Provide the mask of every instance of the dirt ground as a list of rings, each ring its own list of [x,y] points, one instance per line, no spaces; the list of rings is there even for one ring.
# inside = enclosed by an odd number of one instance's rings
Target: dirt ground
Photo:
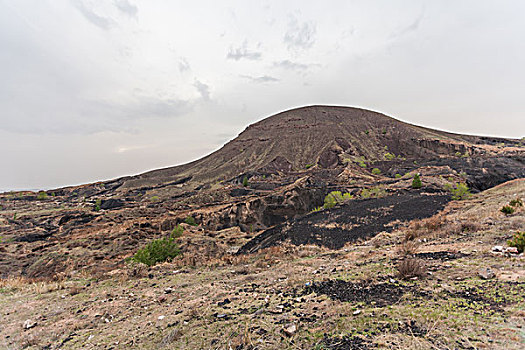
[[[493,246],[507,246],[506,242],[516,232],[525,229],[525,210],[521,208],[509,216],[498,210],[515,197],[525,198],[525,180],[517,180],[493,188],[464,201],[453,201],[431,218],[413,221],[390,232],[383,232],[371,238],[333,249],[309,245],[295,246],[285,243],[247,255],[227,255],[218,259],[200,257],[200,263],[188,264],[188,256],[150,268],[131,264],[101,275],[81,274],[63,280],[43,281],[11,278],[0,281],[0,348],[5,349],[375,349],[522,349],[525,345],[525,261],[524,256],[493,252]],[[400,277],[398,267],[408,259],[416,259],[423,268],[423,274],[405,279]],[[495,274],[487,279],[480,278],[480,270],[488,269]],[[195,231],[186,239],[202,239],[202,233]]]

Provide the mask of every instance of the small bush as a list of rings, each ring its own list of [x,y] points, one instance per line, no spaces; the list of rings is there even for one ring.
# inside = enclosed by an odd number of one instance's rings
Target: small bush
[[[390,161],[396,158],[397,157],[393,154],[389,152],[388,152],[384,154],[384,158],[389,161]]]
[[[405,259],[400,262],[397,267],[398,273],[400,278],[405,279],[409,279],[415,277],[424,277],[426,270],[425,265],[421,259],[413,258],[408,258],[410,259]]]
[[[398,179],[402,177],[401,174],[397,173],[395,175],[396,180],[397,179]]]
[[[101,199],[97,199],[95,203],[95,205],[94,210],[96,211],[100,211],[101,207],[102,201]]]
[[[514,213],[515,211],[514,207],[513,207],[509,205],[505,205],[499,210],[506,215],[510,215]]]
[[[513,207],[522,207],[523,205],[523,201],[519,197],[515,199],[514,199],[509,202],[509,205]]]
[[[46,199],[47,197],[47,193],[43,191],[40,191],[37,196],[37,199],[42,200]]]
[[[248,181],[248,177],[246,176],[244,176],[243,181],[242,183],[244,187],[248,187],[249,183]]]
[[[346,201],[350,200],[354,197],[349,193],[344,193],[344,194],[340,191],[332,191],[325,197],[324,202],[324,208],[327,209],[331,208],[338,204],[342,204]]]
[[[152,196],[150,199],[151,202],[156,202],[160,200],[161,199],[157,196]]]
[[[360,193],[360,197],[365,199],[368,198],[377,198],[382,197],[386,195],[386,191],[382,188],[378,186],[368,189],[362,189]]]
[[[307,169],[308,169],[314,166],[313,164],[308,164],[304,167]]]
[[[189,225],[193,226],[197,226],[197,225],[194,218],[190,216],[189,216],[185,218],[184,222]]]
[[[525,231],[521,232],[522,231],[518,231],[513,237],[512,239],[507,242],[510,247],[515,247],[517,248],[519,253],[520,253],[524,252],[525,248]]]
[[[184,230],[182,226],[181,225],[177,225],[172,231],[170,237],[175,239],[181,237],[183,233]]]
[[[139,249],[135,254],[132,259],[137,262],[142,263],[148,266],[152,266],[158,263],[172,260],[172,259],[181,254],[180,250],[178,246],[174,241],[174,237],[168,237],[170,238],[165,238],[154,240],[149,243],[143,248]]]
[[[422,182],[418,173],[417,172],[414,176],[412,183],[412,188],[417,189],[421,188],[422,186]]]
[[[373,168],[372,170],[372,174],[377,175],[381,174],[381,173],[380,169],[376,168]]]
[[[444,185],[444,189],[448,191],[452,194],[452,199],[455,200],[462,200],[467,199],[469,198],[471,194],[468,187],[465,183],[448,183]]]

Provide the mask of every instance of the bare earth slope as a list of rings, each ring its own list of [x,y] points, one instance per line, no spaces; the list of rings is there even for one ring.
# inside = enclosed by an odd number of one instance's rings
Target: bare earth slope
[[[13,278],[0,280],[0,349],[320,349],[523,349],[525,321],[525,261],[523,256],[493,252],[492,246],[504,246],[516,231],[525,228],[525,210],[521,206],[511,215],[502,214],[499,209],[515,198],[525,198],[525,179],[508,182],[480,193],[467,200],[450,202],[439,214],[424,220],[418,220],[396,230],[334,250],[316,246],[299,246],[282,245],[262,250],[255,254],[233,257],[227,254],[220,259],[200,257],[196,251],[186,253],[186,258],[147,269],[128,264],[101,276],[77,273],[63,280],[42,282]],[[415,259],[426,268],[422,275],[404,280],[398,275],[398,267],[404,260]],[[182,240],[203,240],[203,232],[187,229]],[[483,280],[479,273],[488,270],[494,274]]]
[[[236,138],[217,151],[201,159],[186,165],[159,170],[124,179],[122,188],[133,188],[173,182],[174,178],[179,179],[190,179],[200,183],[207,183],[226,179],[251,171],[295,171],[302,170],[308,165],[318,164],[325,168],[333,168],[342,162],[337,156],[342,153],[350,157],[363,157],[369,160],[384,160],[385,145],[390,153],[410,159],[430,159],[444,155],[453,155],[457,152],[463,154],[476,145],[498,144],[502,142],[512,145],[518,141],[455,134],[419,127],[402,122],[377,112],[362,109],[346,107],[310,106],[282,112],[251,125]]]
[[[193,163],[115,180],[52,190],[40,193],[26,192],[0,194],[0,277],[19,275],[35,278],[46,278],[85,271],[107,272],[124,265],[127,258],[152,239],[167,236],[175,226],[191,217],[198,225],[187,229],[201,234],[213,247],[214,255],[250,252],[289,240],[294,244],[312,243],[333,248],[394,229],[407,221],[434,215],[451,198],[444,186],[464,181],[474,193],[510,180],[525,177],[525,149],[519,140],[514,140],[453,134],[407,124],[379,113],[350,107],[311,106],[279,113],[252,125],[221,149]],[[322,205],[326,195],[335,190],[352,193],[354,200],[342,206],[308,215],[314,209]],[[411,189],[412,178],[417,172],[422,175],[423,189]],[[196,245],[190,242],[183,250],[189,251]]]

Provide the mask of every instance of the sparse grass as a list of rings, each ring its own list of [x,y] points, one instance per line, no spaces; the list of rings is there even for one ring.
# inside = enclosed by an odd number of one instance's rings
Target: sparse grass
[[[381,170],[377,168],[373,168],[371,172],[373,172],[371,173],[375,175],[379,175],[381,174]]]

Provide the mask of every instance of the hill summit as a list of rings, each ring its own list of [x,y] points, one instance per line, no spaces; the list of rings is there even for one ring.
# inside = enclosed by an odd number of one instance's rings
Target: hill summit
[[[517,144],[518,140],[508,140],[497,138],[471,136],[450,133],[412,125],[373,111],[350,107],[318,106],[308,106],[282,112],[264,119],[247,127],[240,135],[215,152],[203,158],[188,164],[149,172],[141,175],[125,178],[122,188],[134,188],[172,182],[174,178],[181,180],[192,180],[199,185],[216,181],[223,181],[248,172],[261,172],[265,173],[301,171],[314,165],[331,170],[347,162],[359,160],[372,161],[392,160],[392,156],[409,159],[433,159],[448,155],[453,156],[483,151],[472,146],[475,145]]]

